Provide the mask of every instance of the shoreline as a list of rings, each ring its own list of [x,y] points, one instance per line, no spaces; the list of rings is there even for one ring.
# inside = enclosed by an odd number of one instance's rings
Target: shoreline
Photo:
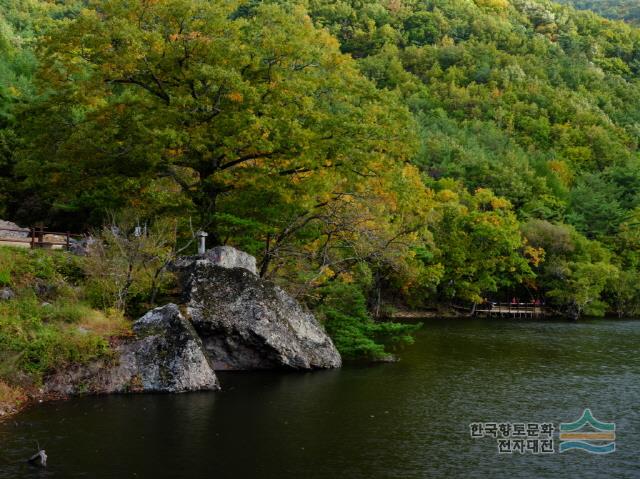
[[[105,396],[115,394],[145,394],[141,392],[116,393],[100,392],[90,392],[74,395],[46,394],[35,391],[27,391],[19,387],[11,387],[1,382],[0,387],[4,386],[5,390],[12,390],[14,400],[0,402],[0,424],[28,408],[45,402],[62,401],[77,397],[98,396]],[[379,319],[403,322],[418,322],[424,319],[454,320],[459,319],[475,319],[486,320],[491,319],[463,315],[453,309],[448,311],[426,311],[422,310],[406,311],[401,311]],[[638,320],[630,317],[607,316],[603,318],[597,317],[585,317],[581,319],[589,320]],[[577,322],[567,316],[557,315],[548,315],[542,320],[560,320],[564,322]],[[389,361],[371,361],[372,364],[383,364]],[[531,318],[522,318],[523,322]],[[501,321],[496,319],[492,321]]]

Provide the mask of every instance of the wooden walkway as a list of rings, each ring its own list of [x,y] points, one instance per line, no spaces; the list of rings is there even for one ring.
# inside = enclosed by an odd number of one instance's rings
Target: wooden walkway
[[[523,318],[536,318],[546,316],[545,305],[533,303],[486,303],[477,306],[473,313],[474,316],[489,317],[500,317]]]

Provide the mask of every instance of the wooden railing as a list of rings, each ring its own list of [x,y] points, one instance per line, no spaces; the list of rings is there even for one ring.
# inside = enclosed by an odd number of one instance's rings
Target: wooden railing
[[[50,248],[56,246],[61,246],[69,251],[72,238],[82,238],[84,235],[72,234],[69,232],[54,232],[48,231],[43,227],[32,227],[23,229],[9,228],[0,228],[0,242],[29,244],[29,248]],[[20,233],[27,236],[16,236],[8,237],[2,234],[3,232]],[[45,241],[45,236],[48,236]],[[57,237],[62,239],[54,238]]]
[[[529,303],[511,302],[507,303],[493,302],[478,305],[475,309],[474,313],[477,315],[492,316],[528,317],[535,317],[545,315],[545,305],[541,303]]]

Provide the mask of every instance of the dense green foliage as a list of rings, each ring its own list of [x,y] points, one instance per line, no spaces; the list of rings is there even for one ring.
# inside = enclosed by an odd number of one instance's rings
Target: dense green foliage
[[[636,24],[640,24],[640,4],[635,0],[559,0],[559,3],[564,3],[575,7],[582,10],[591,10],[605,17],[617,20],[622,20]]]
[[[486,251],[482,247],[496,234],[508,235],[507,222],[496,224],[494,235],[482,230],[477,238],[460,223],[445,223],[443,233],[431,225],[436,249],[445,253],[440,262],[445,269],[437,288],[441,295],[477,300],[496,291],[510,290],[528,297],[542,297],[572,315],[601,314],[608,310],[634,312],[636,299],[628,298],[637,270],[622,258],[636,249],[627,243],[621,248],[620,235],[637,235],[636,210],[639,204],[640,166],[637,153],[638,133],[640,31],[621,24],[605,22],[593,14],[577,12],[549,2],[525,0],[501,1],[479,0],[472,2],[437,0],[422,2],[330,2],[319,0],[311,3],[311,15],[340,39],[342,49],[358,58],[361,70],[382,88],[401,92],[419,124],[422,145],[413,162],[423,171],[426,185],[438,191],[443,178],[455,178],[470,190],[486,187],[510,202],[522,227],[523,244],[506,236],[502,247],[494,238]],[[542,228],[566,232],[566,247],[562,254],[555,254],[552,243],[538,241]],[[524,265],[504,258],[510,252],[528,261],[532,276]],[[620,294],[626,295],[625,308],[613,306]],[[512,288],[518,281],[525,289]]]
[[[544,0],[290,0],[213,2],[202,0],[21,1],[1,1],[0,61],[0,209],[7,218],[77,230],[101,226],[111,212],[134,211],[141,223],[175,223],[174,250],[198,227],[209,231],[212,242],[233,244],[258,256],[262,275],[280,281],[320,313],[345,355],[383,355],[378,335],[406,336],[403,328],[371,322],[394,306],[414,307],[512,297],[542,298],[568,314],[634,314],[640,306],[634,286],[640,273],[640,162],[637,149],[640,132],[640,30]]]
[[[420,328],[419,324],[412,325],[387,322],[376,322],[372,320],[367,309],[366,299],[358,285],[341,283],[334,283],[322,288],[320,305],[316,310],[326,325],[327,332],[335,339],[335,343],[344,359],[388,359],[390,350],[398,343],[403,344],[412,342],[411,333]]]

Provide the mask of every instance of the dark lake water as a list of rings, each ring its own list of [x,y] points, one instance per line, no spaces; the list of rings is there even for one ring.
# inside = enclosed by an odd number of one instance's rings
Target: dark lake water
[[[515,477],[552,478],[640,477],[640,321],[531,322],[527,321],[442,320],[426,322],[414,345],[401,352],[401,362],[371,366],[349,366],[337,371],[310,373],[220,373],[224,391],[217,393],[91,397],[34,406],[0,426],[0,478],[306,478],[422,478]],[[555,423],[578,420],[584,408],[589,408],[598,420],[616,423],[616,452],[599,456],[575,449],[558,454],[557,436],[554,455],[498,454],[496,438],[470,438],[470,422]],[[33,469],[22,462],[34,451],[36,440],[47,449],[50,464],[45,471]]]

